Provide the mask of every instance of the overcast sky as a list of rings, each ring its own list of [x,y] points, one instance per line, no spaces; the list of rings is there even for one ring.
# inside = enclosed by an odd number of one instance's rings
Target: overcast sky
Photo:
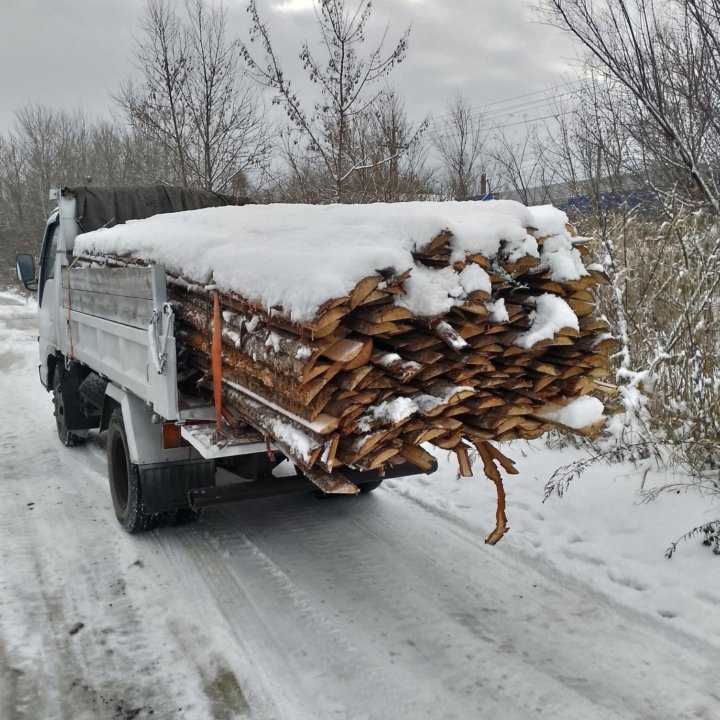
[[[541,99],[546,90],[576,77],[574,62],[575,48],[571,40],[553,28],[533,22],[532,4],[517,0],[375,0],[370,26],[380,30],[389,22],[391,39],[396,39],[409,24],[412,28],[407,59],[393,72],[392,83],[399,89],[411,120],[420,120],[429,112],[441,117],[447,103],[458,90],[477,108],[531,93],[538,93],[519,100],[518,105]],[[91,116],[106,117],[112,113],[111,94],[133,70],[133,45],[146,0],[0,0],[0,133],[13,125],[13,112],[27,103],[40,103],[59,108],[83,107]],[[291,60],[301,40],[314,38],[315,20],[311,0],[258,0],[258,6],[285,58]],[[226,0],[232,36],[245,37],[246,0]],[[516,112],[541,115],[544,108],[523,106]],[[285,73],[293,74],[289,61]],[[348,7],[356,0],[346,0]]]

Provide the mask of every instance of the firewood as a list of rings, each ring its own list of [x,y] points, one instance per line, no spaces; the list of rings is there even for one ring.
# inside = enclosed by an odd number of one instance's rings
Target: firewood
[[[393,321],[379,322],[371,322],[354,315],[346,321],[346,325],[356,332],[362,334],[367,335],[371,337],[398,334],[410,329],[410,327]]]
[[[347,306],[352,310],[368,299],[370,295],[374,292],[379,284],[382,280],[382,276],[378,275],[374,275],[365,278],[358,283],[351,293],[347,301]]]
[[[492,289],[475,289],[451,301],[452,307],[439,317],[415,317],[409,301],[403,299],[412,268],[378,268],[341,296],[325,300],[312,318],[296,321],[287,307],[265,307],[234,292],[218,292],[222,321],[222,407],[218,410],[234,432],[250,432],[271,442],[286,455],[325,493],[357,493],[357,488],[342,475],[344,466],[381,473],[390,465],[408,461],[424,472],[433,467],[434,459],[421,442],[454,452],[461,476],[473,474],[469,444],[478,450],[484,471],[497,488],[496,528],[486,540],[493,544],[506,532],[505,497],[499,469],[516,474],[516,467],[490,442],[535,437],[558,425],[539,414],[550,404],[562,405],[589,393],[612,394],[616,388],[603,380],[612,368],[607,356],[617,346],[605,322],[594,317],[596,287],[609,283],[606,273],[594,268],[575,280],[560,282],[536,255],[517,256],[511,245],[503,243],[496,258],[475,254],[458,257],[451,232],[442,231],[416,247],[413,258],[424,271],[460,272],[474,265],[487,271]],[[183,387],[209,388],[211,357],[211,298],[205,286],[181,277],[168,276],[168,293],[176,315],[176,339]],[[548,293],[564,300],[578,317],[578,327],[566,327],[528,347],[521,347],[521,334],[530,329],[537,296]],[[577,250],[586,258],[592,250],[589,241],[574,237]],[[134,258],[103,258],[118,266],[145,263]],[[544,240],[533,227],[526,230],[536,237],[541,253]],[[386,407],[404,408],[402,412],[383,412]],[[503,303],[508,319],[499,319]],[[86,257],[84,263],[97,263],[99,259]]]
[[[457,352],[468,351],[471,347],[448,322],[441,320],[436,320],[431,323],[431,327],[433,331],[448,347]]]
[[[365,364],[372,354],[373,344],[371,340],[367,338],[361,339],[354,339],[345,338],[338,341],[321,351],[322,356],[327,358],[335,362],[340,362],[344,364],[345,369],[353,369]]]
[[[411,312],[405,308],[391,304],[374,307],[366,307],[356,310],[353,314],[353,318],[359,318],[373,324],[380,324],[409,319],[413,317]]]
[[[486,270],[492,266],[492,261],[486,257],[481,254],[477,253],[478,254],[471,254],[467,256],[467,261],[480,266],[481,267]]]
[[[400,449],[400,453],[404,459],[415,465],[423,472],[429,471],[432,467],[435,461],[433,456],[417,444],[413,443],[403,443]]]
[[[396,353],[387,353],[377,352],[371,358],[371,362],[375,365],[382,368],[384,372],[402,383],[406,383],[413,378],[422,370],[423,366],[419,363],[410,360],[406,360]]]
[[[472,477],[473,474],[472,469],[472,465],[468,453],[467,448],[464,443],[461,442],[453,449],[458,460],[459,474],[463,477]]]

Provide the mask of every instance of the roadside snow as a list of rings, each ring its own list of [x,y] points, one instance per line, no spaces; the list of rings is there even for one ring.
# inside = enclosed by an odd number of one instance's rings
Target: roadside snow
[[[697,539],[680,543],[672,561],[663,557],[666,548],[693,527],[720,518],[720,504],[693,491],[661,493],[655,501],[645,502],[639,488],[658,488],[684,480],[668,471],[642,471],[629,464],[596,462],[572,482],[562,498],[554,496],[541,503],[542,488],[555,469],[589,458],[587,451],[571,448],[549,449],[542,441],[507,443],[502,449],[516,462],[520,474],[505,479],[510,530],[499,546],[504,552],[517,553],[582,580],[600,594],[649,618],[660,619],[666,627],[682,630],[720,651],[720,560]],[[478,473],[473,481],[455,480],[455,462],[449,454],[441,453],[440,477],[388,480],[394,490],[426,506],[433,507],[474,532],[481,533],[492,527],[495,494],[491,484]],[[678,717],[669,712],[662,717]],[[705,717],[716,717],[714,710]]]

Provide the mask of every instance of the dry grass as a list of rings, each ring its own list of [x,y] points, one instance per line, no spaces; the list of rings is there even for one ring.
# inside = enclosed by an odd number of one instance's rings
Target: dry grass
[[[701,214],[679,211],[668,221],[634,215],[624,210],[615,210],[611,215],[581,224],[582,232],[601,238],[600,254],[613,280],[613,286],[601,296],[601,308],[624,344],[616,358],[619,383],[636,383],[646,399],[645,404],[634,409],[636,427],[655,453],[660,445],[667,461],[683,465],[704,488],[720,493],[720,291],[715,285],[720,276],[719,261],[715,246],[720,235],[720,226]]]

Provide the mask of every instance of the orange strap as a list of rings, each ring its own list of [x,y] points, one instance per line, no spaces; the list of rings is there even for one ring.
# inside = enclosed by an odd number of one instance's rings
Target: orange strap
[[[70,275],[70,268],[68,268],[66,274],[68,287],[67,300],[67,326],[69,342],[69,346],[70,358],[75,361],[73,336],[72,329],[72,320],[71,316],[72,308],[72,294]]]
[[[214,296],[213,331],[212,340],[212,371],[217,432],[221,433],[222,415],[222,324],[220,306],[219,292],[215,289]]]

